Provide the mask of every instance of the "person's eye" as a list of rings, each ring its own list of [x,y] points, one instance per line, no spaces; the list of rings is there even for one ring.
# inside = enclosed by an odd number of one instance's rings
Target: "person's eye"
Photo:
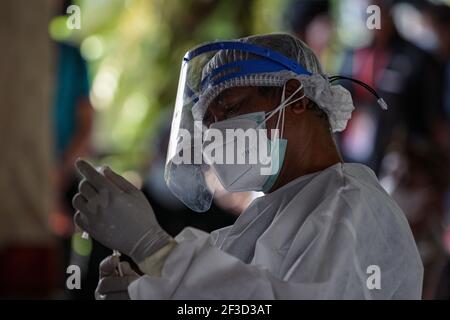
[[[241,105],[241,103],[237,103],[237,104],[230,105],[226,108],[225,113],[227,117],[231,116],[236,115]]]
[[[227,116],[232,115],[235,113],[235,107],[233,106],[226,109],[226,114]]]

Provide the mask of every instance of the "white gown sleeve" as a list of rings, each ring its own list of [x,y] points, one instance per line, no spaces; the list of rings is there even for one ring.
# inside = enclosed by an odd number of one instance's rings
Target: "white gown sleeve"
[[[278,280],[262,267],[245,263],[214,246],[211,242],[209,234],[192,228],[186,228],[176,238],[178,243],[167,258],[164,264],[161,277],[157,277],[145,275],[132,283],[129,287],[129,294],[132,299],[143,299],[147,300],[160,299],[274,299],[278,298],[285,299],[298,299],[297,295],[290,289],[288,283]]]

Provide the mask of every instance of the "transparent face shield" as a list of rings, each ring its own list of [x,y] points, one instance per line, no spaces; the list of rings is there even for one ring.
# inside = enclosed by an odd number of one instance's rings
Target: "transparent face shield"
[[[257,45],[240,42],[229,41],[225,42],[217,42],[200,46],[189,52],[184,56],[181,68],[176,100],[166,161],[165,178],[168,187],[181,201],[194,211],[203,212],[209,209],[215,193],[224,189],[202,156],[204,134],[208,128],[203,123],[203,118],[209,105],[223,90],[236,86],[243,85],[245,79],[251,77],[284,70],[288,70],[300,74],[311,74],[297,63],[278,53]]]

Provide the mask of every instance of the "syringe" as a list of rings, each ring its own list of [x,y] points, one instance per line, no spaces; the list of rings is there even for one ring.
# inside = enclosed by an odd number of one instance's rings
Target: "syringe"
[[[123,273],[122,268],[120,263],[120,259],[119,259],[119,263],[117,267],[117,270],[120,277],[123,277]],[[118,250],[113,250],[113,254],[111,255],[116,256],[119,258],[121,256],[121,254]]]
[[[119,260],[119,263],[117,269],[118,273],[120,277],[123,277],[123,273],[121,265]],[[85,231],[83,231],[81,236],[82,238],[83,239],[88,240],[89,238],[89,234]],[[121,255],[121,253],[117,250],[113,250],[113,256],[120,257]]]

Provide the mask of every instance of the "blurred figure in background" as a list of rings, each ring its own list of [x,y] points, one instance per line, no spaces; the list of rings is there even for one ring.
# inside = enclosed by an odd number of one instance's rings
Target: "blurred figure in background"
[[[386,153],[391,140],[397,135],[403,132],[410,138],[429,140],[433,140],[433,132],[437,123],[437,119],[442,116],[442,105],[443,87],[442,74],[438,62],[429,54],[401,37],[395,26],[391,11],[394,0],[378,0],[372,2],[381,8],[381,29],[373,29],[373,40],[368,46],[345,52],[341,74],[362,80],[376,89],[389,105],[389,113],[383,113],[372,103],[371,96],[365,91],[357,87],[353,88],[355,104],[359,106],[353,114],[346,131],[340,137],[340,142],[344,158],[348,161],[364,162],[378,173],[381,160]]]
[[[55,66],[55,89],[52,114],[52,122],[54,151],[53,186],[55,191],[54,206],[50,221],[53,232],[62,240],[64,273],[69,264],[75,263],[74,258],[78,260],[76,264],[80,266],[82,270],[83,282],[82,289],[69,291],[71,295],[83,296],[85,285],[84,280],[88,273],[85,269],[89,259],[89,255],[81,256],[72,251],[72,234],[74,230],[73,219],[74,212],[71,203],[71,199],[75,193],[79,180],[72,165],[78,157],[87,156],[90,150],[90,142],[94,113],[89,100],[89,94],[90,86],[88,76],[87,63],[82,57],[78,46],[70,43],[58,42],[53,47],[56,53]],[[73,3],[69,0],[61,2],[58,14],[65,15],[68,7]]]
[[[450,29],[450,6],[443,4],[429,4],[425,11],[425,18],[429,23],[437,39],[437,46],[434,51],[434,53],[440,64],[440,70],[444,71],[443,80],[443,117],[439,117],[435,132],[436,141],[440,149],[445,153],[450,154],[450,39],[449,35]]]
[[[330,4],[328,0],[293,0],[287,7],[284,13],[285,26],[288,31],[304,41],[315,53],[319,58],[326,71],[331,69],[335,54],[332,43],[333,37],[333,22],[330,11]]]
[[[448,117],[445,113],[444,102],[449,90],[444,80],[443,66],[448,62],[448,21],[444,17],[449,6],[437,6],[420,2],[418,8],[427,11],[434,24],[434,32],[437,36],[437,52],[428,52],[403,38],[396,26],[393,14],[394,5],[402,1],[384,0],[372,1],[381,8],[381,29],[373,29],[373,39],[368,46],[348,51],[344,55],[342,74],[359,78],[371,85],[383,96],[389,106],[389,113],[380,112],[376,105],[371,104],[371,97],[357,87],[354,87],[354,103],[360,105],[353,114],[346,131],[339,136],[343,157],[349,161],[364,162],[373,168],[380,176],[383,185],[403,210],[411,226],[424,266],[424,275],[423,298],[427,299],[448,297],[449,290],[438,289],[444,275],[449,272],[444,267],[448,262],[448,255],[443,241],[445,232],[443,225],[445,212],[446,194],[449,185],[448,162],[448,154],[450,139],[448,128]]]
[[[396,143],[396,150],[391,152],[383,159],[381,167],[381,184],[388,191],[404,212],[411,227],[424,267],[423,299],[448,298],[450,287],[446,288],[446,295],[437,292],[445,272],[445,266],[449,260],[448,254],[443,242],[444,233],[443,216],[445,205],[445,194],[450,184],[450,171],[448,167],[449,158],[444,156],[437,148],[430,144],[407,142]]]
[[[425,16],[433,29],[438,41],[435,54],[439,61],[444,72],[444,84],[443,99],[445,116],[439,119],[438,126],[436,132],[436,141],[440,149],[448,156],[450,155],[450,39],[449,35],[450,27],[450,6],[443,4],[430,4],[425,12]],[[447,190],[444,199],[444,211],[443,224],[446,229],[444,237],[444,246],[447,251],[447,255],[450,251],[450,190],[447,184]],[[450,299],[450,259],[442,273],[440,284],[438,286],[435,298],[441,299]]]
[[[53,54],[47,26],[54,11],[53,1],[6,0],[1,2],[0,19],[0,41],[2,45],[0,63],[0,148],[2,155],[0,174],[0,298],[49,298],[53,296],[62,266],[58,265],[59,251],[48,224],[48,220],[52,205],[51,170],[50,112],[52,85],[51,73]]]
[[[73,164],[77,157],[84,156],[88,154],[93,117],[93,109],[89,101],[89,88],[86,63],[82,58],[78,48],[69,44],[61,43],[57,43],[58,60],[56,86],[56,91],[53,112],[53,127],[55,155],[55,167],[54,171],[55,183],[55,189],[57,193],[57,206],[61,214],[68,214],[73,212],[70,203],[70,196],[67,200],[67,195],[72,189],[76,188],[76,177],[73,168]],[[66,235],[73,231],[64,224],[58,224],[53,226],[58,235]]]
[[[56,74],[56,89],[54,101],[53,116],[54,153],[55,157],[53,173],[54,180],[55,198],[54,210],[51,216],[51,225],[54,233],[62,239],[64,257],[63,262],[66,267],[70,264],[71,252],[71,237],[73,230],[73,216],[74,212],[71,206],[71,198],[75,193],[78,183],[78,179],[73,169],[73,164],[77,157],[88,155],[93,118],[93,109],[89,101],[89,86],[86,63],[81,56],[79,48],[65,43],[57,43],[57,52],[58,60]],[[88,255],[85,260],[87,264]]]

